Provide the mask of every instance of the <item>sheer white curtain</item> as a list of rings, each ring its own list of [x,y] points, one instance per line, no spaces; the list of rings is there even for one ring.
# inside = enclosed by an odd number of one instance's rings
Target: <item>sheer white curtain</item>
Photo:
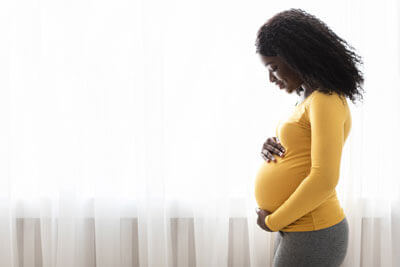
[[[154,1],[16,0],[0,2],[0,262],[0,266],[249,266],[271,266],[275,233],[266,232],[257,227],[253,189],[255,176],[263,160],[260,155],[262,143],[275,133],[276,122],[296,103],[296,95],[288,95],[269,83],[267,73],[255,52],[256,31],[269,17],[282,10],[293,7],[302,8],[323,20],[339,35],[350,43],[364,59],[365,89],[367,93],[363,104],[351,105],[353,126],[343,154],[341,176],[337,190],[350,224],[350,243],[344,266],[400,266],[400,205],[398,161],[400,127],[399,8],[396,0],[378,1]]]

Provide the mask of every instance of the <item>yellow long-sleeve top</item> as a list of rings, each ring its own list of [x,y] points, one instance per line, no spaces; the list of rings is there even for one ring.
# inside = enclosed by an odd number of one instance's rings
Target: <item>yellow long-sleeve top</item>
[[[274,154],[277,161],[268,163],[264,161],[256,177],[255,184],[255,197],[260,209],[268,210],[272,213],[265,218],[265,224],[273,231],[291,232],[320,230],[335,225],[345,218],[345,214],[337,197],[336,188],[339,181],[342,149],[351,129],[351,115],[346,98],[333,91],[331,95],[315,90],[301,103],[295,106],[294,110],[287,120],[277,126],[276,133],[286,152],[283,158]]]

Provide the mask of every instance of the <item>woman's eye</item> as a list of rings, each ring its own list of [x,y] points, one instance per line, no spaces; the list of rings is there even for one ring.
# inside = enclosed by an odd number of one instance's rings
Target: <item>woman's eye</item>
[[[276,67],[270,68],[270,70],[271,72],[275,72],[277,69],[277,65]]]

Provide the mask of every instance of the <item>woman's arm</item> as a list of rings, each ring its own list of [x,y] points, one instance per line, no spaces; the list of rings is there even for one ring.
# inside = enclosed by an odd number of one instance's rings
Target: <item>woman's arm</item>
[[[323,93],[319,93],[311,96],[310,104],[306,109],[311,129],[311,169],[309,174],[300,184],[287,200],[276,210],[265,218],[265,224],[273,231],[278,231],[302,217],[316,208],[324,202],[334,191],[339,179],[342,148],[344,144],[344,124],[348,115],[348,111],[337,94],[327,95]]]

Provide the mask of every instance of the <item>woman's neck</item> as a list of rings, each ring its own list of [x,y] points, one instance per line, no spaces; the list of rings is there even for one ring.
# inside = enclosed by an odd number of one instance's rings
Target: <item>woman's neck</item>
[[[301,86],[303,90],[300,91],[300,94],[299,99],[296,104],[296,106],[300,104],[315,90],[317,89],[311,89],[310,87],[306,86],[304,86],[304,84],[302,85]]]

